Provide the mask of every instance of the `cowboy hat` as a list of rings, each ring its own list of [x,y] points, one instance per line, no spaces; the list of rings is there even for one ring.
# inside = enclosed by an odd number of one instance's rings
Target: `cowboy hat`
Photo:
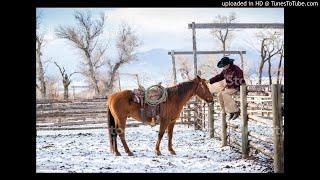
[[[235,59],[231,59],[228,57],[224,57],[218,62],[217,66],[218,68],[222,68],[226,65],[231,64],[234,60]]]

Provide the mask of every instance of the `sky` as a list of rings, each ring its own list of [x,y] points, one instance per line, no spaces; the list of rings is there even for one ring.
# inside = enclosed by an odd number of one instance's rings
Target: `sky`
[[[41,13],[40,31],[45,33],[46,45],[44,48],[43,59],[53,59],[63,66],[67,66],[67,71],[76,71],[79,65],[80,57],[77,50],[73,47],[71,43],[65,40],[56,38],[54,34],[54,29],[61,25],[75,25],[73,13],[78,10],[89,10],[93,15],[93,17],[98,17],[102,12],[106,17],[106,22],[104,30],[104,35],[106,41],[110,41],[110,46],[107,53],[112,57],[116,56],[114,44],[115,39],[118,28],[122,23],[126,23],[130,25],[136,33],[142,43],[137,52],[141,53],[155,49],[178,50],[192,50],[192,31],[188,28],[188,24],[192,22],[201,23],[210,23],[218,15],[228,15],[232,12],[236,12],[237,22],[244,23],[284,23],[284,12],[283,8],[37,8],[37,14]],[[237,30],[235,38],[232,42],[230,49],[245,50],[252,47],[252,39],[259,30]],[[213,50],[217,48],[217,43],[213,40],[209,30],[197,30],[197,50]],[[47,64],[47,73],[52,75],[59,73],[58,69],[51,64]],[[81,83],[82,78],[79,74],[75,79],[75,83]]]

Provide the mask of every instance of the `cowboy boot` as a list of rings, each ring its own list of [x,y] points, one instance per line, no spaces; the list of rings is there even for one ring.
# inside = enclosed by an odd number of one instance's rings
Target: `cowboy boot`
[[[228,119],[228,121],[232,119],[233,119],[233,118],[235,114],[236,113],[230,113],[230,115]]]
[[[232,120],[234,120],[240,116],[240,110],[238,111],[232,114],[234,114],[234,116],[232,118]]]

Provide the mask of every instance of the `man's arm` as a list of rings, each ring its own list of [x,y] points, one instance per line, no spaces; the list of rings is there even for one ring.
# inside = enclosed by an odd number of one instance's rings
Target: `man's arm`
[[[221,73],[217,75],[210,79],[209,78],[209,83],[212,84],[216,82],[220,81],[224,79],[224,77],[223,70]]]

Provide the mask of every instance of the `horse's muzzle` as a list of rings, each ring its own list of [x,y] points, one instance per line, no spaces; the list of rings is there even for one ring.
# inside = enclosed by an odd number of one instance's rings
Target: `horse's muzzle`
[[[208,103],[214,102],[213,101],[213,97],[209,97],[211,98],[207,98],[205,101]]]

